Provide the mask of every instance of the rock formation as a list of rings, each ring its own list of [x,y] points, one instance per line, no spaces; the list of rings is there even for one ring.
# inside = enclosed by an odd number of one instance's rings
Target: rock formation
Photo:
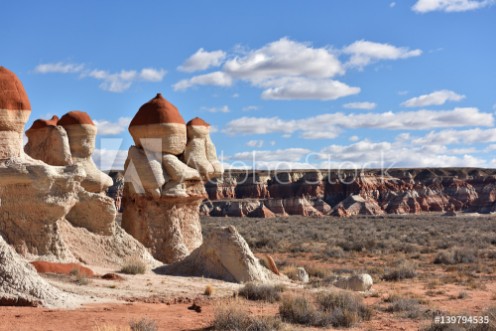
[[[331,215],[335,216],[344,217],[359,215],[381,215],[385,213],[376,202],[372,199],[367,200],[359,195],[350,195],[350,196],[335,206],[331,212]]]
[[[15,74],[0,65],[0,160],[5,160],[11,158],[17,158],[22,156],[22,138],[24,127],[31,113],[31,108],[29,100],[22,84]]]
[[[39,305],[52,306],[71,306],[71,300],[74,304],[74,297],[61,291],[47,283],[45,280],[40,277],[32,266],[21,258],[0,236],[0,306],[35,306]]]
[[[28,153],[43,160],[37,160],[24,153],[22,146],[22,131],[31,111],[27,95],[21,83],[13,73],[0,66],[0,156],[0,235],[21,254],[32,259],[43,259],[72,262],[78,260],[99,265],[120,265],[126,254],[142,255],[143,259],[152,264],[156,261],[147,253],[146,249],[120,228],[114,221],[116,213],[113,200],[105,196],[102,191],[111,184],[111,179],[97,170],[91,160],[91,154],[94,148],[96,129],[90,122],[89,116],[82,113],[70,113],[59,121],[56,117],[46,121],[36,121],[28,132],[29,143],[26,149]],[[93,255],[84,253],[93,249],[98,252]],[[54,163],[56,167],[42,161]]]
[[[201,276],[239,283],[254,281],[266,281],[275,280],[279,277],[261,265],[258,259],[254,256],[245,240],[241,236],[233,226],[213,229],[204,239],[204,243],[183,260],[167,266],[156,269],[157,272],[170,275],[189,276]]]
[[[214,147],[209,136],[209,125],[198,117],[186,124],[176,107],[163,98],[160,93],[140,108],[130,124],[129,129],[135,143],[129,150],[128,157],[125,164],[125,182],[123,196],[124,211],[122,221],[123,228],[150,249],[154,257],[168,264],[180,260],[202,244],[201,224],[199,218],[199,205],[207,197],[203,181],[222,172],[222,168],[217,160]]]
[[[336,281],[335,281],[333,285],[339,288],[355,291],[369,291],[373,284],[373,278],[368,274],[359,274],[354,276],[340,278]]]

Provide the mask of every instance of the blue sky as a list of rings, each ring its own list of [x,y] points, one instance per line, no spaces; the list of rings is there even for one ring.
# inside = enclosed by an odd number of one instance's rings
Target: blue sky
[[[496,8],[494,0],[421,0],[403,1],[338,0],[334,1],[179,1],[175,2],[155,1],[11,1],[1,5],[0,37],[2,41],[0,64],[15,72],[22,80],[30,98],[33,110],[29,125],[36,119],[77,109],[88,112],[98,124],[99,136],[95,158],[102,168],[121,167],[131,142],[127,125],[140,106],[159,92],[177,106],[186,120],[199,115],[214,126],[213,139],[226,164],[251,166],[254,152],[258,168],[348,167],[352,164],[369,167],[384,165],[397,167],[496,166],[496,129],[495,125],[496,93]]]

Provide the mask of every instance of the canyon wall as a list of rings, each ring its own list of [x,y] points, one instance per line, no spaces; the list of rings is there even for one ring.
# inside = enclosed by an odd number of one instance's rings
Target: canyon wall
[[[200,208],[201,214],[219,217],[269,217],[291,215],[314,216],[330,215],[341,216],[395,214],[416,214],[426,212],[467,212],[490,213],[496,211],[496,169],[466,168],[427,168],[416,169],[365,170],[361,172],[352,170],[333,171],[323,170],[280,171],[275,173],[267,171],[248,171],[236,170],[226,171],[223,177],[208,182],[205,186],[209,199],[204,201]],[[123,184],[118,179],[110,191],[115,198],[120,194],[118,187]],[[119,171],[113,171],[109,174],[114,178],[120,178]]]

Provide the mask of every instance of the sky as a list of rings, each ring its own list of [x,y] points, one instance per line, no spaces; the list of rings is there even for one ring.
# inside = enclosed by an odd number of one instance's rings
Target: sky
[[[99,130],[94,160],[101,169],[122,169],[129,148],[133,143],[128,131],[128,124],[141,105],[160,93],[178,108],[186,121],[198,116],[212,124],[211,136],[226,167],[252,167],[261,169],[417,167],[496,167],[496,37],[496,0],[431,0],[237,1],[19,1],[2,2],[0,26],[0,64],[15,72],[23,83],[31,102],[32,114],[27,129],[35,119],[62,115],[71,110],[81,110],[90,114]]]

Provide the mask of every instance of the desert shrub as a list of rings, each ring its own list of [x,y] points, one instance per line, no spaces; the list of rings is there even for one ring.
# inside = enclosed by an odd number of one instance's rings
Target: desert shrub
[[[258,284],[250,282],[245,285],[244,287],[239,290],[238,294],[243,297],[249,300],[259,301],[263,301],[272,302],[279,301],[281,297],[281,293],[284,291],[284,287],[282,285]]]
[[[418,318],[421,314],[420,303],[417,299],[409,298],[404,298],[399,296],[393,295],[384,301],[390,304],[386,307],[385,311],[393,313],[398,313],[398,312],[402,313],[404,317],[411,318]]]
[[[383,280],[388,281],[397,281],[405,279],[410,279],[415,277],[416,275],[416,268],[414,264],[407,262],[403,262],[398,265],[398,266],[391,268],[386,269],[384,274],[382,277]]]
[[[215,288],[211,285],[210,284],[206,286],[204,291],[204,295],[208,296],[212,296],[214,294],[215,290]]]
[[[333,258],[341,258],[345,256],[345,253],[343,249],[339,246],[331,246],[327,245],[323,253],[324,257]]]
[[[350,327],[360,321],[365,320],[370,320],[373,311],[363,303],[363,299],[353,293],[346,291],[337,291],[335,292],[322,293],[317,296],[317,300],[320,310],[331,314],[331,322],[334,327]]]
[[[369,320],[371,316],[371,309],[364,305],[362,299],[349,292],[341,291],[337,292],[322,293],[317,295],[317,307],[304,296],[284,297],[280,305],[279,310],[282,320],[289,323],[313,326],[325,327],[331,325],[335,327],[350,327],[363,320]]]
[[[143,260],[137,257],[132,257],[128,259],[127,259],[119,272],[126,274],[134,275],[139,274],[144,274],[146,271],[147,266]]]
[[[281,269],[281,273],[284,275],[286,275],[289,279],[297,281],[299,280],[298,274],[298,270],[296,266],[292,265],[288,266],[286,266]]]
[[[474,249],[464,248],[455,249],[439,252],[434,261],[435,264],[446,264],[450,265],[464,263],[471,263],[477,261],[477,254]]]
[[[330,272],[326,267],[319,266],[314,264],[308,264],[310,265],[305,265],[304,267],[310,277],[319,278],[325,278],[329,276]]]
[[[322,326],[328,325],[329,324],[322,325],[322,316],[307,298],[302,296],[288,296],[283,298],[279,307],[279,312],[281,317],[283,321],[288,323],[305,325]]]
[[[158,328],[155,321],[149,319],[143,318],[137,321],[130,321],[129,325],[132,331],[156,331],[159,329]]]
[[[280,319],[274,317],[256,316],[242,310],[235,305],[230,305],[226,307],[220,307],[215,311],[215,315],[213,325],[214,330],[223,331],[238,331],[242,330],[253,331],[270,331],[279,330],[282,325]]]

